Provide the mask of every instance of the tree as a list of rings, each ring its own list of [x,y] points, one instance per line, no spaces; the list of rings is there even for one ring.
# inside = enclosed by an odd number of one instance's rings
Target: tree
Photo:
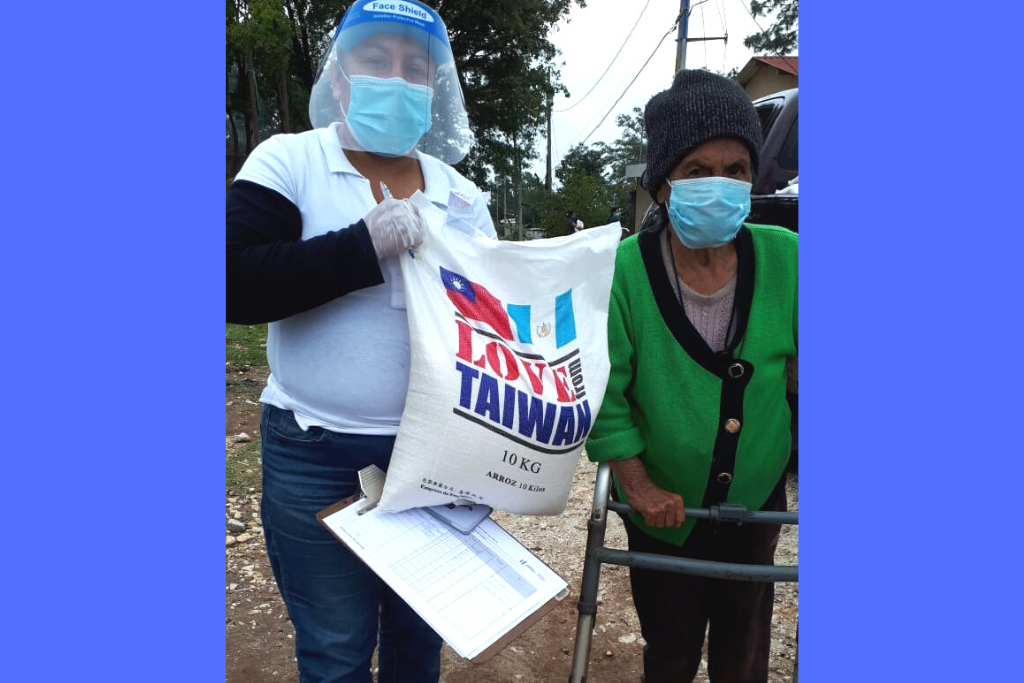
[[[562,88],[559,81],[560,72],[551,65],[558,53],[547,37],[550,28],[567,14],[573,3],[585,8],[585,0],[503,0],[499,2],[472,3],[441,0],[435,3],[448,28],[457,66],[461,77],[467,110],[477,142],[469,157],[457,166],[458,170],[479,185],[486,185],[492,171],[497,176],[509,176],[518,203],[523,197],[523,167],[537,157],[536,144],[546,120],[547,106],[555,91]],[[523,217],[523,207],[517,203],[514,210],[517,217]]]
[[[523,167],[537,155],[535,147],[545,120],[547,103],[561,86],[559,71],[552,66],[558,52],[547,38],[550,28],[567,15],[573,3],[585,8],[585,0],[500,0],[476,4],[461,0],[424,0],[441,14],[447,25],[469,117],[478,144],[458,167],[461,172],[482,187],[494,173],[508,175],[522,198]],[[351,0],[227,0],[228,134],[229,155],[234,142],[240,162],[251,150],[255,138],[287,127],[294,132],[308,129],[308,95],[317,77],[316,68]],[[245,122],[244,151],[235,121]],[[288,64],[282,77],[280,64]],[[523,214],[517,204],[516,215]]]
[[[642,110],[637,106],[629,113],[616,116],[616,123],[621,130],[620,138],[609,144],[598,142],[588,147],[581,143],[572,147],[555,170],[561,188],[544,203],[543,225],[548,236],[564,235],[565,213],[574,209],[587,226],[594,227],[605,224],[610,207],[618,206],[626,223],[630,223],[635,208],[634,193],[636,185],[635,179],[626,177],[626,166],[645,163],[647,152]]]
[[[544,230],[544,213],[547,199],[549,195],[542,180],[535,173],[527,173],[523,175],[522,196],[522,217],[524,230]]]
[[[573,178],[583,176],[604,176],[606,162],[600,149],[586,147],[581,143],[572,147],[564,157],[554,173],[563,186],[571,182]]]
[[[792,53],[798,46],[798,0],[750,0],[750,13],[754,18],[775,15],[774,21],[765,31],[744,38],[744,46],[762,54],[781,55]]]
[[[592,227],[603,224],[607,216],[607,211],[612,201],[613,192],[607,179],[608,160],[603,147],[600,143],[588,147],[581,143],[570,149],[554,172],[561,185],[560,189],[552,195],[552,201],[545,204],[544,223],[550,235],[562,235],[566,211],[574,210],[586,226]]]
[[[621,130],[620,137],[609,145],[600,145],[608,172],[607,179],[611,194],[610,205],[619,205],[625,225],[630,225],[635,208],[634,191],[636,184],[635,179],[626,177],[626,166],[646,163],[647,149],[642,110],[638,107],[634,107],[630,114],[617,114],[616,123]]]
[[[233,173],[257,143],[276,132],[289,132],[309,128],[305,110],[309,91],[296,82],[294,74],[303,71],[295,66],[306,58],[301,49],[302,41],[295,38],[301,33],[296,17],[303,17],[295,7],[300,3],[304,12],[309,4],[306,0],[227,0],[227,96],[229,175]],[[240,140],[241,134],[237,122],[244,122],[244,150]]]
[[[491,213],[500,239],[516,240],[527,239],[532,231],[544,229],[545,224],[544,219],[548,196],[543,183],[536,174],[527,172],[522,174],[521,184],[517,186],[511,176],[499,175],[488,185],[480,186],[491,189]]]

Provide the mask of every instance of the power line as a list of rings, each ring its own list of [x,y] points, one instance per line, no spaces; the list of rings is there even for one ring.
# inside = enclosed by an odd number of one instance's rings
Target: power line
[[[724,74],[728,71],[726,70],[727,62],[727,46],[728,32],[725,17],[719,3],[719,0],[715,0],[714,4],[717,12],[720,18],[720,23],[722,27],[725,39],[723,43],[723,64],[722,73]]]
[[[560,110],[551,110],[555,113],[561,113],[569,111],[582,102],[597,86],[608,72],[625,46],[642,17],[651,0],[648,0],[641,12],[633,27],[606,69],[587,93],[568,108]]]
[[[604,121],[639,76],[658,50],[666,37],[675,31],[679,20],[678,16],[676,21],[669,30],[661,39],[651,54],[623,92],[597,125],[580,144],[585,144],[591,135],[602,125]]]
[[[703,9],[701,9],[702,28],[702,32],[705,37],[707,35],[705,19]],[[705,68],[709,67],[707,56],[707,41],[703,41],[704,45],[704,54]]]
[[[714,4],[717,12],[720,17],[720,21],[723,27],[723,30],[726,30],[725,21],[723,14],[722,16],[722,11],[719,4],[719,0],[715,0]]]
[[[629,78],[628,72],[626,73],[616,86],[611,89],[611,95],[598,107],[593,111],[595,112],[579,130],[571,138],[565,149],[559,156],[563,156],[576,142],[585,129],[590,127],[600,114],[600,110],[607,106],[614,96],[614,92],[624,85]],[[672,27],[678,26],[679,17],[677,17],[676,22]]]

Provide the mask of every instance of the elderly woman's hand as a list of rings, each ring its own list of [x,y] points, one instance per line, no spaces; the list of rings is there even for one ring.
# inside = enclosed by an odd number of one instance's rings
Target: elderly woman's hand
[[[684,502],[681,496],[661,488],[651,480],[641,460],[637,456],[626,460],[609,462],[610,466],[625,492],[631,507],[643,516],[647,525],[655,528],[680,526],[685,520]]]

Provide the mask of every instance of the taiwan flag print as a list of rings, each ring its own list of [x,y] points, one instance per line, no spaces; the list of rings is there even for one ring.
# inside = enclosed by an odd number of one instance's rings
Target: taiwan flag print
[[[448,297],[462,315],[469,319],[486,323],[500,336],[507,341],[513,339],[509,316],[500,301],[481,285],[473,282],[454,272],[439,266],[442,280]]]

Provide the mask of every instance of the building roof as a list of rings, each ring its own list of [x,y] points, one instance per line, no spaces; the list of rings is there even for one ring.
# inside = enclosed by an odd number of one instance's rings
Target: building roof
[[[764,57],[753,57],[767,65],[768,65],[794,75],[798,75],[798,56],[792,56]]]
[[[756,56],[751,58],[748,62],[740,71],[737,76],[737,80],[744,86],[749,82],[760,68],[764,66],[781,70],[794,76],[798,76],[798,56],[793,55],[791,56]]]

